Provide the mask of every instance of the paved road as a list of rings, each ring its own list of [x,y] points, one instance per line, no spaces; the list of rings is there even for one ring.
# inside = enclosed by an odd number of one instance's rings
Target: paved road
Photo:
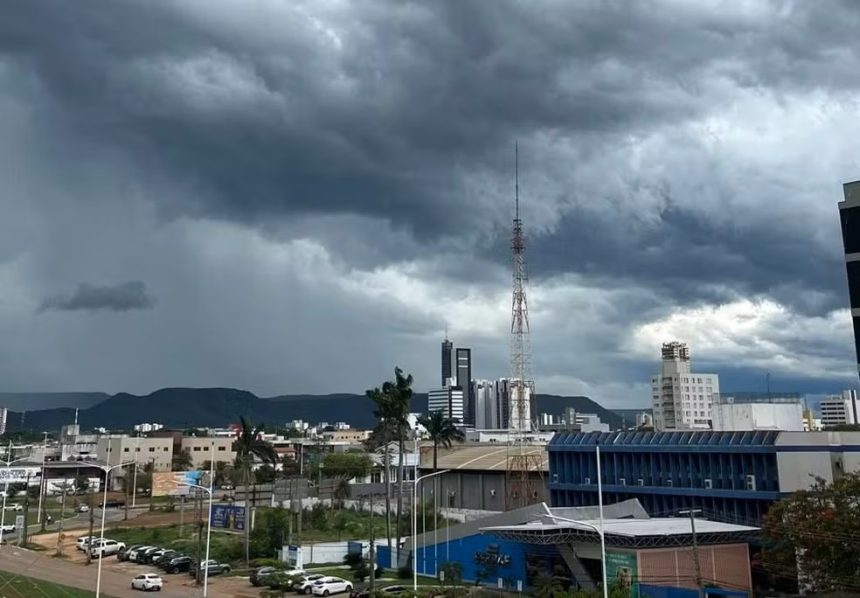
[[[45,555],[46,554],[4,545],[0,550],[0,570],[92,591],[96,590],[97,560],[88,566]],[[117,563],[115,559],[105,559],[102,570],[102,596],[118,598],[143,594],[130,590],[130,582],[135,573],[144,572],[124,563]],[[164,576],[165,584],[163,590],[157,596],[169,598],[196,598],[202,596],[202,588],[195,587],[189,576],[185,575]],[[215,580],[210,586],[208,594],[213,598],[226,598],[235,594],[219,591],[217,587],[219,580]]]

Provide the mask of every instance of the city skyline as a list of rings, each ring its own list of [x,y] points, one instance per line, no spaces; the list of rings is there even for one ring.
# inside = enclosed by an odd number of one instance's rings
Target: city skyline
[[[514,208],[512,145],[519,143],[521,213],[528,243],[532,367],[536,393],[587,395],[607,408],[647,405],[660,344],[678,339],[691,347],[700,370],[718,373],[725,389],[763,389],[767,372],[775,390],[828,394],[858,385],[838,208],[844,182],[860,179],[854,81],[860,58],[853,49],[858,16],[849,5],[657,2],[657,8],[547,4],[538,11],[516,2],[425,5],[274,3],[249,8],[237,0],[185,5],[96,1],[80,7],[33,0],[17,4],[0,23],[0,173],[6,185],[0,202],[0,392],[63,391],[147,392],[173,386],[246,388],[260,394],[357,392],[380,384],[398,365],[415,376],[417,391],[438,386],[439,341],[445,334],[473,351],[472,373],[480,379],[508,376],[510,323],[510,224]]]

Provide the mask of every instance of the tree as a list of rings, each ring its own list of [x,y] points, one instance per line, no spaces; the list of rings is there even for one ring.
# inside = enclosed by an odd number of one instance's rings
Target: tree
[[[84,493],[88,490],[90,485],[90,481],[88,477],[84,475],[77,475],[74,480],[74,488],[77,493]]]
[[[246,566],[250,566],[250,536],[251,506],[247,498],[250,497],[249,488],[251,480],[251,474],[255,458],[273,466],[277,461],[277,456],[272,446],[261,438],[261,433],[264,428],[262,424],[256,427],[244,418],[240,416],[240,425],[236,440],[233,444],[233,449],[236,453],[236,468],[240,470],[244,481],[246,501],[245,500],[246,518],[244,545]]]
[[[298,476],[301,470],[300,465],[296,459],[292,456],[285,454],[281,460],[281,469],[284,477],[289,477]]]
[[[352,489],[348,478],[344,477],[341,477],[337,479],[333,492],[332,501],[332,509],[334,509],[335,502],[339,503],[341,509],[343,507],[344,501],[350,498]]]
[[[397,496],[396,529],[397,543],[399,547],[402,529],[402,485],[404,474],[405,442],[409,434],[408,416],[411,406],[413,375],[404,376],[401,368],[396,367],[394,371],[395,376],[394,380],[384,382],[381,389],[368,390],[366,394],[375,404],[374,414],[378,422],[374,433],[377,446],[391,442],[398,442],[398,483],[400,490]],[[390,476],[390,465],[385,451],[384,474],[386,489],[386,525],[389,550],[391,549],[390,518],[391,505]]]
[[[860,586],[860,502],[860,474],[853,473],[844,475],[830,484],[818,477],[810,489],[797,492],[775,504],[769,510],[762,525],[763,549],[763,563],[766,569],[775,579],[792,582],[798,581],[811,591],[848,590]]]
[[[465,439],[465,435],[460,429],[456,427],[456,423],[453,419],[446,417],[443,411],[437,410],[426,416],[419,417],[419,425],[423,426],[433,443],[433,472],[435,473],[438,469],[438,447],[441,445],[446,448],[450,448],[453,442],[463,442]],[[438,500],[439,491],[438,484],[438,476],[433,478],[434,486],[434,497]],[[438,528],[438,523],[437,519],[438,515],[437,509],[434,508],[434,529]]]
[[[193,459],[189,449],[186,448],[173,455],[172,465],[173,471],[186,471],[191,469],[193,465]]]
[[[365,476],[371,468],[372,464],[370,457],[366,452],[347,452],[345,453],[328,453],[323,457],[322,466],[324,474],[328,477],[336,477],[345,478],[348,480]]]
[[[272,483],[275,479],[275,470],[273,466],[268,464],[263,464],[253,471],[255,484],[265,484]]]

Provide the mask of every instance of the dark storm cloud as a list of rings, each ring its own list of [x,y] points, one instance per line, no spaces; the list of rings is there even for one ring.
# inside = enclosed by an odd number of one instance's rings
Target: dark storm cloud
[[[73,293],[64,295],[58,295],[45,299],[41,306],[40,311],[56,310],[61,311],[124,311],[150,309],[154,306],[155,300],[147,291],[145,283],[140,281],[131,281],[112,285],[97,285],[81,282]]]

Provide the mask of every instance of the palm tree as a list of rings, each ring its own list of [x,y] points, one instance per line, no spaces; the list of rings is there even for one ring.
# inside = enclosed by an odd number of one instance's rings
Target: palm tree
[[[450,448],[454,442],[464,442],[465,436],[461,429],[456,427],[456,420],[447,417],[443,411],[437,410],[426,416],[419,418],[418,423],[425,428],[428,436],[433,442],[433,472],[435,473],[438,469],[438,448],[441,444],[444,448]],[[439,476],[433,477],[434,485],[434,496],[438,501],[438,480]],[[436,508],[434,508],[434,529],[438,529],[438,523],[437,519],[438,513]]]
[[[350,498],[352,489],[349,478],[345,476],[339,476],[336,482],[333,491],[332,510],[334,510],[334,504],[338,503],[340,509],[343,509],[344,501]]]
[[[399,547],[402,529],[402,486],[404,467],[405,449],[404,445],[409,429],[407,418],[411,402],[413,377],[410,375],[404,376],[401,368],[395,367],[395,380],[384,382],[381,389],[377,388],[367,391],[367,395],[375,404],[374,416],[379,420],[370,444],[386,447],[383,457],[383,472],[386,489],[386,527],[389,551],[393,560],[395,555],[391,552],[391,526],[390,522],[391,502],[390,467],[388,443],[397,442],[399,451],[398,464],[398,482],[400,489],[397,499],[396,525],[397,545]]]
[[[248,499],[251,494],[249,488],[251,481],[251,472],[255,458],[274,466],[277,461],[277,456],[271,444],[262,440],[261,436],[264,426],[261,424],[256,427],[244,418],[240,416],[240,427],[233,445],[233,449],[236,453],[236,468],[241,469],[245,488],[245,523],[244,527],[245,535],[245,556],[246,566],[250,566],[250,544],[251,506]]]

